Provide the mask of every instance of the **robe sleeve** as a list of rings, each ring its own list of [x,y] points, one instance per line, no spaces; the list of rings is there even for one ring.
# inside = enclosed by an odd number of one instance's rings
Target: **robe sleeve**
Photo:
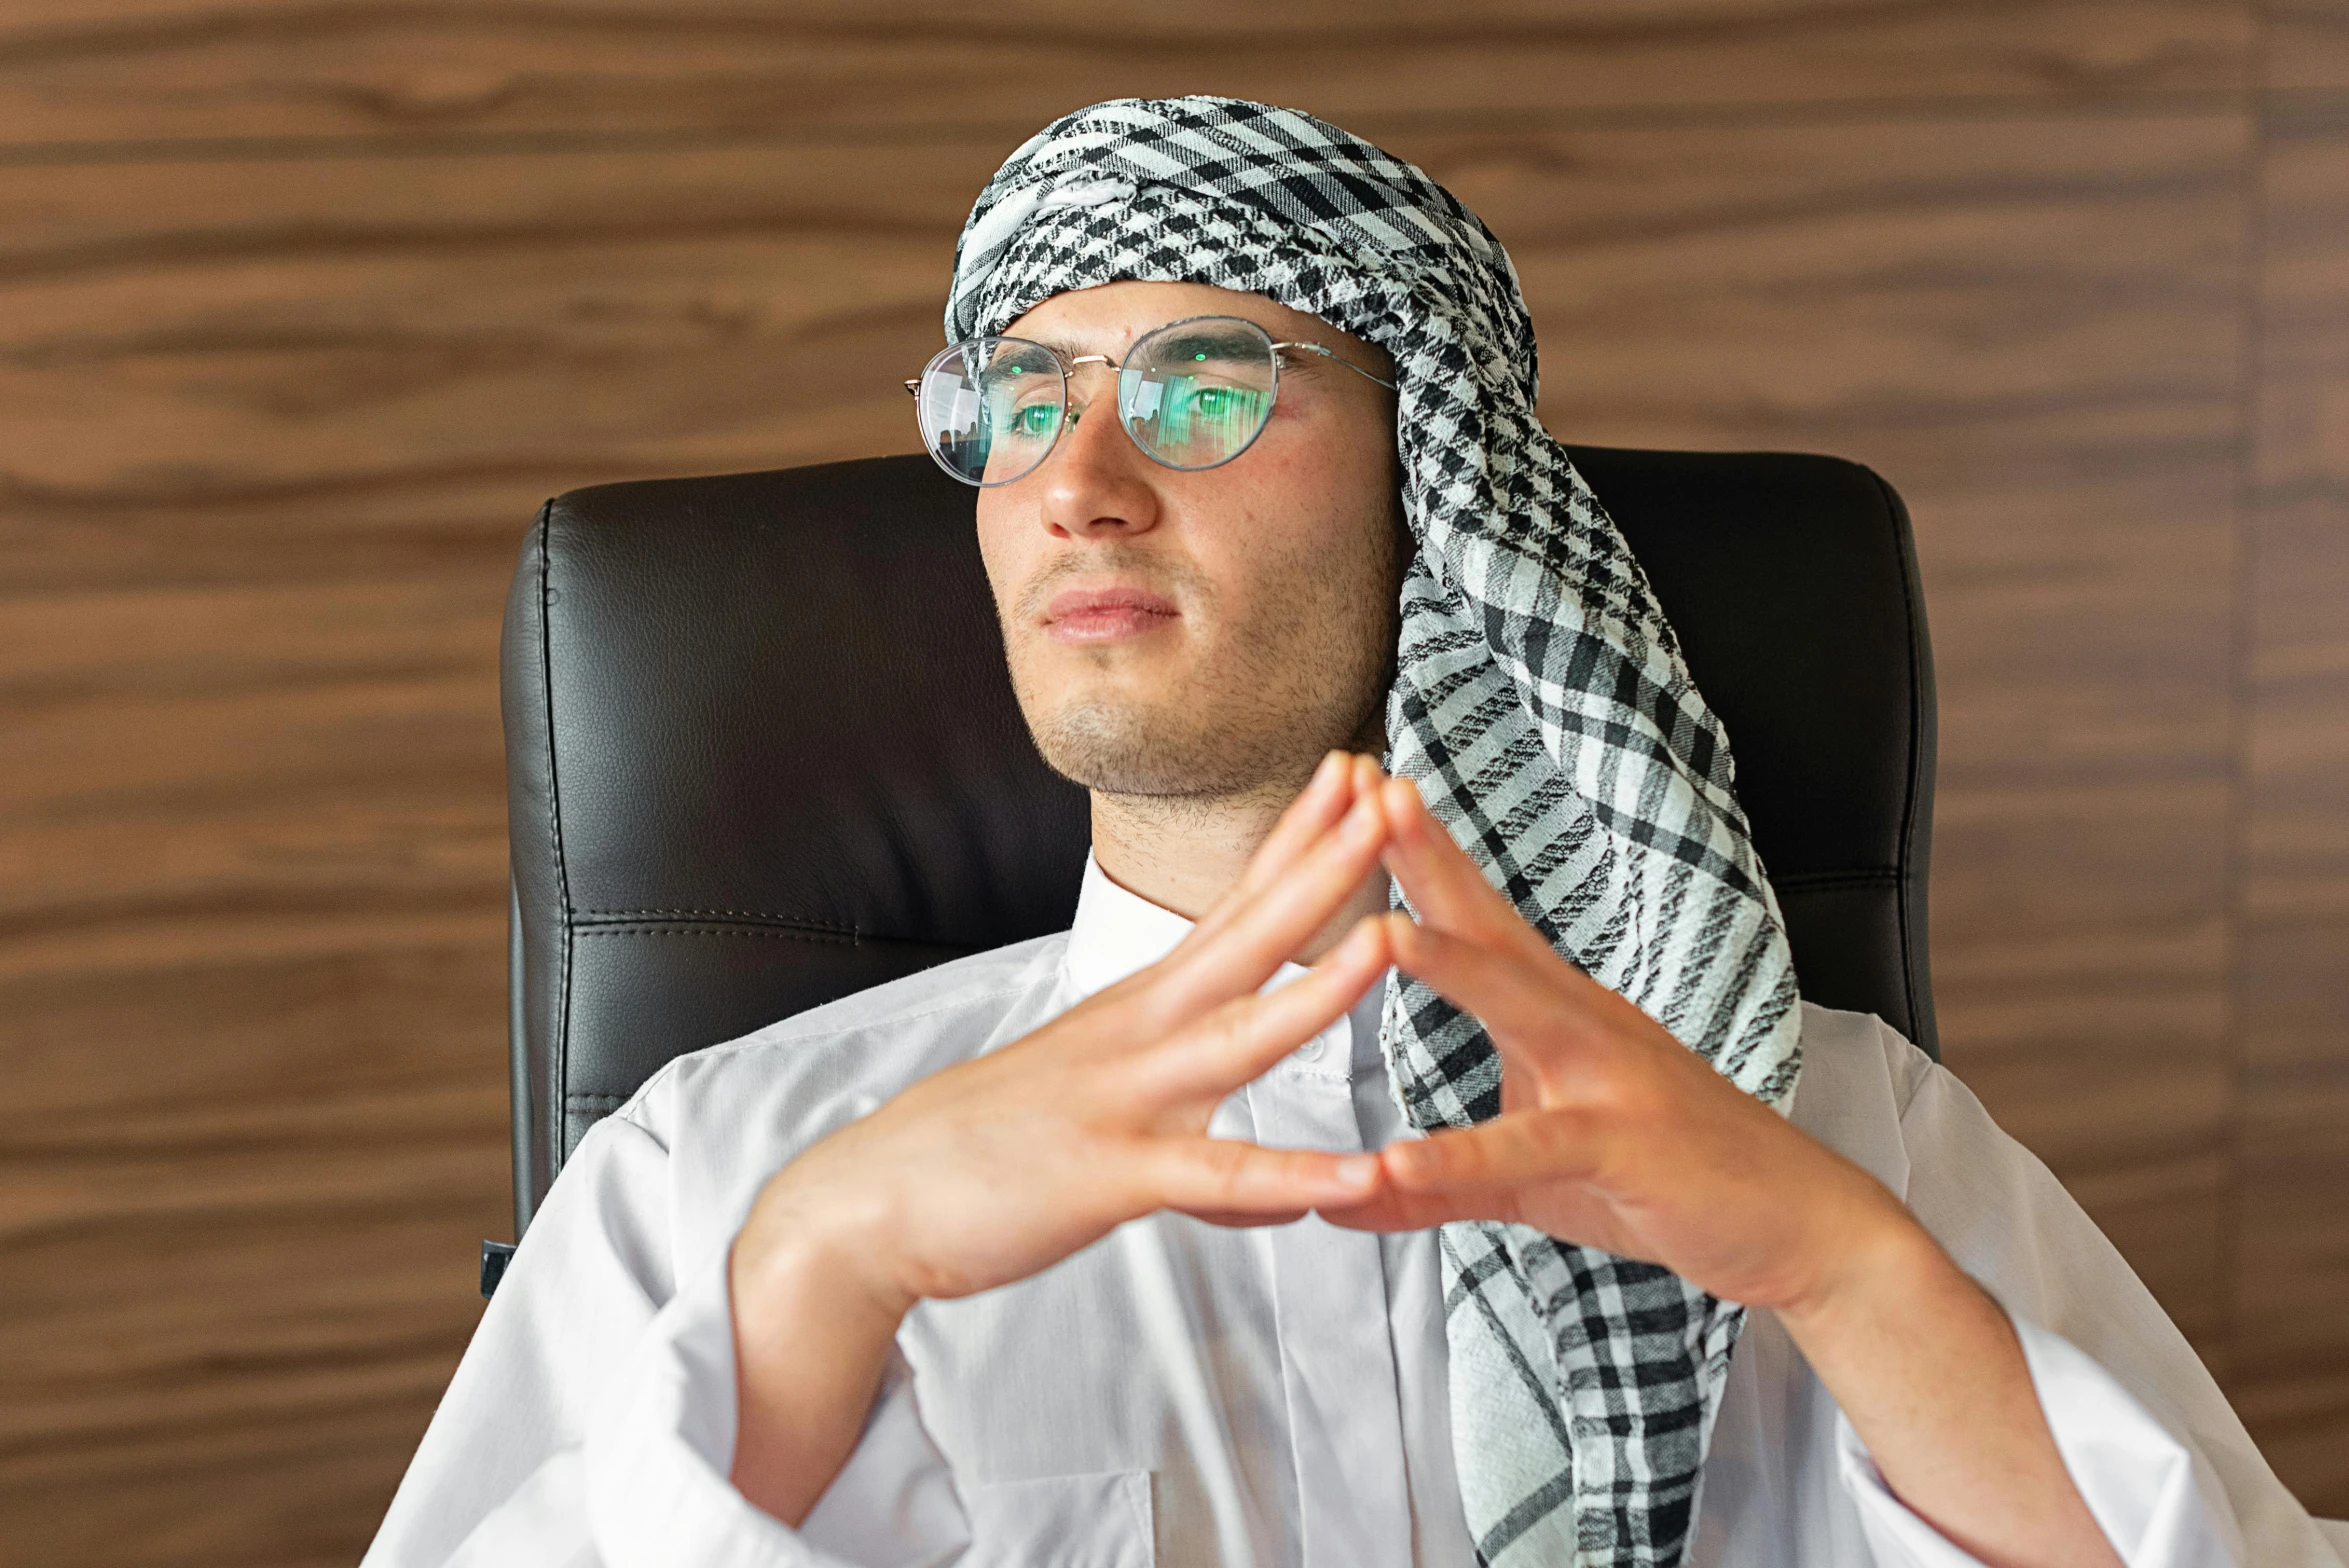
[[[731,1316],[723,1248],[676,1278],[667,1149],[624,1112],[598,1123],[565,1166],[504,1276],[403,1480],[362,1568],[636,1568],[687,1561],[713,1568],[918,1568],[951,1560],[967,1542],[967,1526],[946,1465],[924,1429],[903,1362],[894,1362],[856,1452],[800,1530],[791,1530],[747,1502],[729,1483],[736,1420]]]
[[[2039,1399],[2068,1470],[2096,1519],[2129,1568],[2341,1568],[2343,1559],[2265,1462],[2196,1353],[2110,1242],[2041,1162],[2001,1130],[1960,1081],[1881,1024],[1876,1025],[1896,1089],[1908,1169],[1905,1198],[1921,1222],[2002,1305],[2016,1326]],[[1974,1560],[1934,1531],[1890,1494],[1849,1423],[1837,1416],[1838,1469],[1881,1568],[1973,1568]]]

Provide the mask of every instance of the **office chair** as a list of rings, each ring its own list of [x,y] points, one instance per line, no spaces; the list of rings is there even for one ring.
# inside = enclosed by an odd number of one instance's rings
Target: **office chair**
[[[517,1238],[580,1137],[672,1058],[923,967],[1068,926],[1088,841],[1086,796],[1041,763],[1016,709],[973,531],[974,493],[916,455],[742,475],[598,485],[549,500],[529,531],[506,613],[502,666],[512,856],[511,1060]],[[1644,564],[1698,684],[1726,725],[1758,851],[1784,911],[1803,995],[1819,1004],[1874,1013],[1929,1051],[1936,1050],[1926,945],[1926,882],[1936,733],[1931,657],[1909,522],[1900,497],[1867,468],[1816,456],[1575,448],[1571,455]],[[486,1247],[485,1294],[501,1266]]]

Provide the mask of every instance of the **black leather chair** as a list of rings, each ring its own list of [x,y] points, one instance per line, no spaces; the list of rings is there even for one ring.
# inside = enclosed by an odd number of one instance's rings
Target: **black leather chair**
[[[973,494],[916,455],[755,474],[594,486],[550,500],[530,531],[508,605],[502,661],[513,875],[511,1059],[517,1236],[583,1132],[671,1058],[921,967],[1067,926],[1089,837],[1083,792],[1048,772],[1032,748],[1012,697],[972,527]],[[1574,449],[1574,458],[1641,558],[1736,752],[1740,793],[1788,923],[1803,994],[1819,1003],[1874,1012],[1931,1051],[1935,1042],[1927,963],[1925,892],[1936,721],[1928,640],[1908,519],[1898,495],[1866,468],[1817,456]]]

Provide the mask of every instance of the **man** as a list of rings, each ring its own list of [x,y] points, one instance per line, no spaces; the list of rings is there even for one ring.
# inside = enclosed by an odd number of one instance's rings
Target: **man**
[[[1618,535],[1533,416],[1532,339],[1506,258],[1478,221],[1415,169],[1293,111],[1198,99],[1104,104],[1048,127],[991,182],[965,230],[944,351],[914,385],[932,455],[978,488],[977,526],[1021,706],[1048,761],[1092,790],[1095,848],[1072,932],[934,969],[672,1064],[580,1144],[516,1258],[368,1558],[372,1564],[1424,1564],[2338,1564],[2316,1528],[2268,1472],[2190,1350],[2063,1191],[1948,1076],[1875,1020],[1800,1005],[1775,908],[1734,801],[1727,747]]]

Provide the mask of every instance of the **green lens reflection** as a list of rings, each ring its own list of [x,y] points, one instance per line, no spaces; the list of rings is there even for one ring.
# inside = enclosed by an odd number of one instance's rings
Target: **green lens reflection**
[[[1120,379],[1120,412],[1135,440],[1155,458],[1179,469],[1215,467],[1243,451],[1261,430],[1273,406],[1277,367],[1269,336],[1250,323],[1227,317],[1175,323],[1138,342]]]
[[[1034,468],[1049,453],[1059,433],[1062,417],[1062,383],[1058,365],[1039,346],[1017,342],[996,342],[983,356],[978,388],[984,442],[983,483],[1007,483]]]
[[[1267,402],[1262,392],[1256,389],[1197,376],[1165,377],[1156,417],[1147,423],[1152,443],[1166,451],[1183,451],[1192,461],[1203,454],[1235,452],[1253,436],[1262,422]]]

